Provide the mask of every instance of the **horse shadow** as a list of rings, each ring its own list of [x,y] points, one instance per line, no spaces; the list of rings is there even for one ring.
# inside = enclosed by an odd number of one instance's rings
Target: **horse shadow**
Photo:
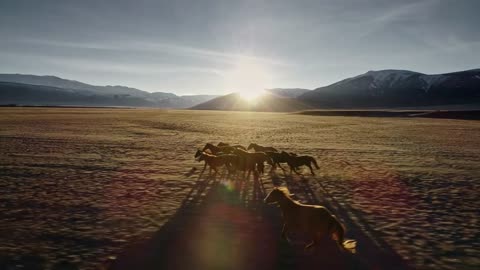
[[[314,268],[335,269],[408,269],[404,263],[396,258],[393,251],[384,243],[378,247],[378,239],[373,239],[368,235],[349,217],[350,213],[337,202],[321,197],[317,197],[318,190],[314,190],[306,178],[300,178],[287,175],[253,175],[253,180],[234,178],[224,172],[214,177],[201,174],[174,215],[148,240],[133,244],[115,259],[107,269],[113,270],[136,269],[239,269],[310,269]],[[263,201],[271,187],[285,184],[304,203],[322,204],[335,212],[349,230],[347,237],[351,237],[360,242],[357,255],[340,250],[334,241],[326,241],[312,251],[305,252],[302,241],[286,241],[280,237],[283,223],[280,211],[277,207],[265,204]]]
[[[288,253],[289,247],[279,247],[279,236],[281,231],[279,214],[266,207],[263,201],[266,195],[265,181],[258,175],[248,180],[232,178],[225,172],[216,176],[200,175],[174,215],[148,240],[133,244],[122,252],[107,268],[112,270],[135,269],[239,269],[288,269],[278,264],[279,251]]]

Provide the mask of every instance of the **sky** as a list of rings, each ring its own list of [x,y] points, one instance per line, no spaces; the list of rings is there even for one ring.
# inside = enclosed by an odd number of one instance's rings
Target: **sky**
[[[480,68],[480,1],[476,0],[360,0],[270,1],[212,0],[170,1],[148,0],[29,0],[0,0],[0,73],[16,73],[42,75],[53,75],[97,85],[124,85],[148,91],[160,91],[181,94],[224,94],[245,89],[282,88],[302,88],[313,89],[372,70],[391,69],[404,69],[433,74]]]

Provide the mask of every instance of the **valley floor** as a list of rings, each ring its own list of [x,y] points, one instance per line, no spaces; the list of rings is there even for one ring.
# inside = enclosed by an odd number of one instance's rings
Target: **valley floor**
[[[267,269],[299,267],[319,263],[341,263],[345,269],[357,264],[366,268],[401,269],[410,267],[436,269],[477,269],[480,265],[480,225],[478,220],[480,163],[480,121],[412,118],[386,118],[330,117],[272,113],[59,108],[0,108],[0,239],[0,265],[43,264],[47,267],[68,261],[84,269],[94,269],[107,265],[120,270],[124,265],[165,266],[180,268],[194,265],[209,268],[249,268],[253,264]],[[333,254],[327,249],[321,251],[325,258],[339,258],[335,261],[316,261],[298,251],[300,244],[294,241],[293,246],[279,239],[280,218],[278,209],[263,204],[262,199],[274,185],[288,186],[300,201],[325,205],[347,225],[347,236],[358,241],[358,253],[354,256]],[[284,175],[280,169],[273,175],[264,174],[258,181],[241,182],[220,175],[215,179],[199,175],[202,165],[194,160],[193,153],[207,142],[216,143],[220,141],[247,145],[252,142],[315,157],[321,167],[314,178],[304,171],[304,177]],[[145,256],[143,261],[133,260],[132,254]],[[187,256],[192,260],[181,260]]]

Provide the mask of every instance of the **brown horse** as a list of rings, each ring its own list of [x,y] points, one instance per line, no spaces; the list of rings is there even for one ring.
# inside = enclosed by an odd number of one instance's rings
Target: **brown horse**
[[[305,250],[317,244],[322,240],[328,237],[336,241],[341,249],[353,252],[354,246],[346,248],[345,244],[355,242],[352,240],[344,242],[345,229],[335,216],[331,214],[329,210],[322,206],[316,205],[307,205],[293,200],[290,196],[288,189],[275,187],[267,196],[264,201],[269,204],[278,204],[281,209],[284,222],[281,237],[287,240],[287,232],[290,231],[307,233],[313,239],[312,243],[305,246]]]
[[[210,176],[213,169],[214,170],[216,175],[218,172],[218,168],[224,165],[225,165],[230,173],[232,166],[235,166],[237,162],[238,158],[236,155],[231,154],[215,155],[209,154],[205,152],[201,152],[198,157],[198,161],[205,161],[205,165],[202,171],[202,174],[205,170],[207,165],[210,167],[209,174]]]
[[[235,149],[233,153],[239,157],[238,169],[243,170],[248,173],[248,177],[249,176],[251,172],[255,172],[257,168],[260,168],[260,170],[264,170],[263,169],[263,163],[266,162],[270,165],[274,165],[270,157],[268,157],[265,153],[261,152],[257,152],[253,153],[240,149]],[[262,165],[258,166],[260,164],[262,164]]]
[[[316,161],[313,157],[304,155],[305,156],[298,156],[295,154],[282,151],[280,154],[281,158],[286,161],[290,168],[290,174],[292,173],[292,169],[296,174],[299,174],[296,169],[301,166],[305,165],[305,166],[309,167],[310,171],[312,175],[316,175],[315,174],[311,165],[312,164],[314,165],[316,169],[320,169]]]
[[[285,169],[282,167],[280,163],[287,163],[287,160],[284,155],[281,154],[283,153],[273,152],[264,152],[272,159],[273,165],[270,171],[271,172],[273,172],[276,168],[277,166],[281,168],[284,173],[285,173]],[[290,153],[291,155],[296,156],[296,154],[292,153]]]
[[[237,148],[230,146],[216,146],[210,143],[206,143],[203,149],[201,150],[204,151],[208,150],[213,154],[219,154],[217,153],[229,154],[233,153],[233,151]]]
[[[259,145],[255,143],[251,143],[247,148],[247,150],[249,150],[253,148],[255,152],[278,152],[278,150],[272,147],[264,147]]]
[[[221,142],[220,142],[216,145],[219,147],[230,146],[238,149],[247,150],[244,146],[238,144],[236,145],[231,145],[227,143]]]

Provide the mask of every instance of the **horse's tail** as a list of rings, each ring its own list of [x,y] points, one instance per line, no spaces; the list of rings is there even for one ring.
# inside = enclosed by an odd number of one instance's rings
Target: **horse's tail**
[[[314,164],[314,165],[316,169],[320,169],[316,161],[312,156],[311,158],[311,163]]]
[[[354,240],[349,240],[345,241],[345,227],[333,214],[332,217],[332,221],[331,230],[336,239],[337,242],[340,248],[341,248],[352,253],[355,253],[356,241]]]

